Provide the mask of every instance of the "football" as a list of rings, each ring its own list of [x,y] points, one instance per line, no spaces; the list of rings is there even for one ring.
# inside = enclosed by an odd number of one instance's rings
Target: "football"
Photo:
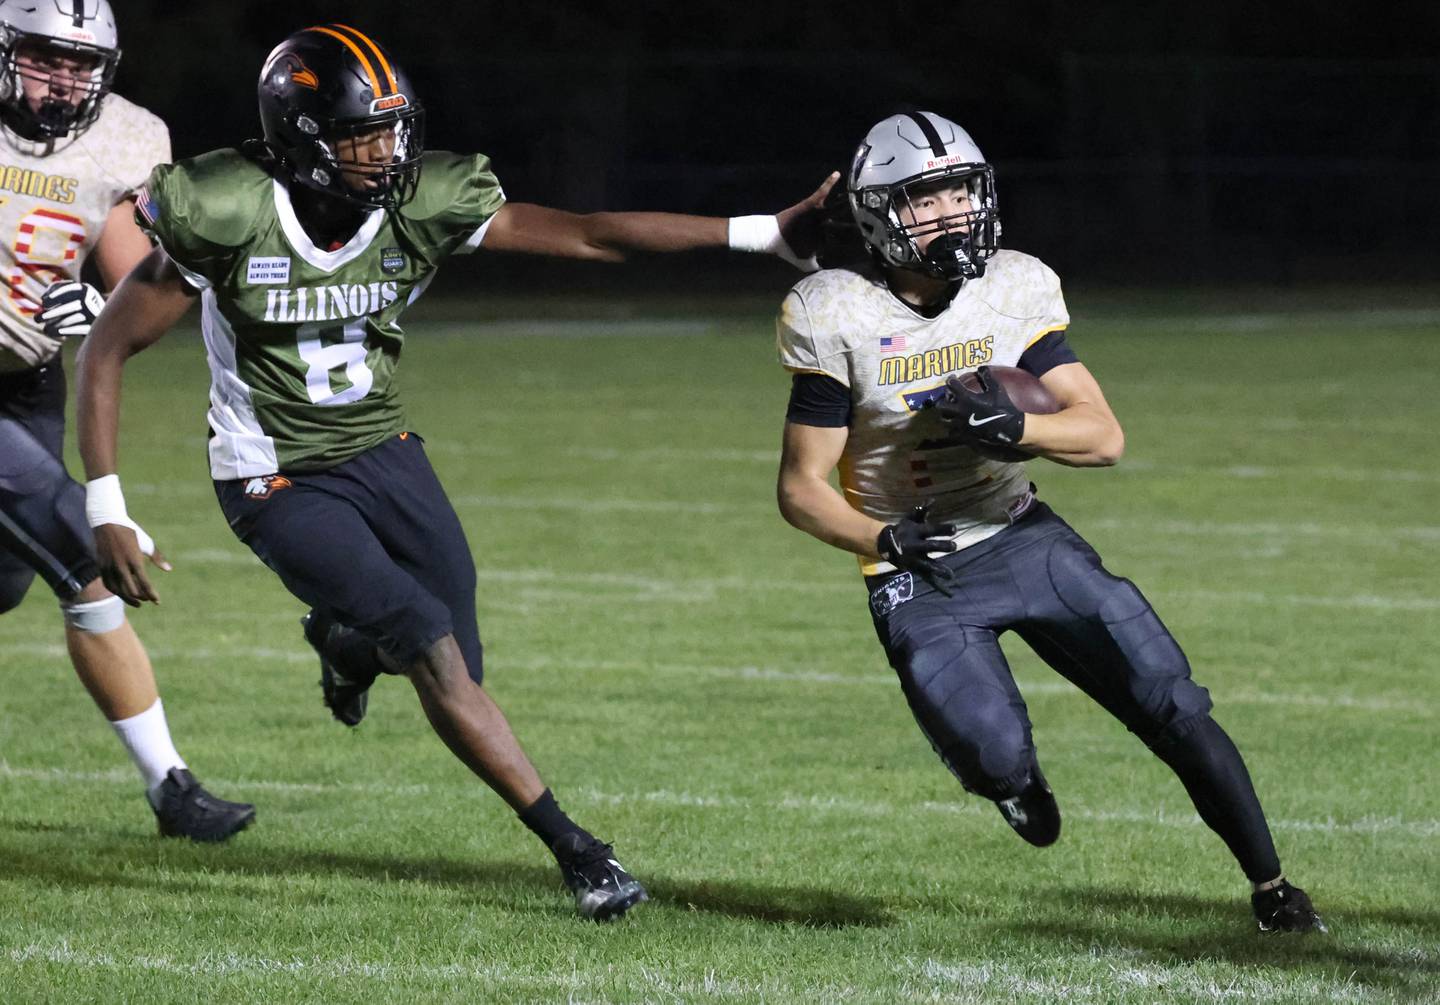
[[[990,366],[987,372],[992,379],[998,380],[1013,403],[1024,412],[1034,414],[1051,414],[1060,410],[1059,403],[1039,379],[1027,371],[1017,367],[1001,366]],[[972,449],[990,459],[1011,462],[1022,462],[1032,459],[1034,455],[1022,449],[1018,448],[973,444]],[[979,393],[981,389],[979,379],[973,371],[960,376],[957,381],[967,389]]]

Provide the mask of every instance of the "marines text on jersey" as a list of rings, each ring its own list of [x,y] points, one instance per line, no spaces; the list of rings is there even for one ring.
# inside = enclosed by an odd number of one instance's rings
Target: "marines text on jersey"
[[[928,406],[944,393],[946,378],[985,365],[1015,366],[1026,349],[1050,332],[1064,331],[1070,321],[1055,273],[1037,259],[1018,252],[1001,250],[994,256],[983,279],[964,283],[947,309],[930,319],[892,295],[878,274],[829,269],[802,279],[786,297],[776,324],[780,363],[793,372],[824,374],[849,387],[854,411],[840,468],[841,488],[853,508],[887,524],[900,520],[918,503],[932,502],[931,519],[957,525],[956,541],[963,549],[1009,526],[1011,508],[1028,493],[1029,479],[1023,465],[988,460],[948,435],[942,421]],[[866,575],[894,570],[890,563],[861,560]]]
[[[0,267],[4,274],[0,310],[0,372],[29,370],[48,362],[60,352],[60,342],[45,335],[35,320],[43,290],[57,281],[80,278],[81,267],[100,236],[112,208],[135,192],[153,168],[170,159],[170,136],[162,120],[113,93],[106,98],[98,121],[81,135],[42,157],[40,146],[6,133],[7,142],[0,142]]]

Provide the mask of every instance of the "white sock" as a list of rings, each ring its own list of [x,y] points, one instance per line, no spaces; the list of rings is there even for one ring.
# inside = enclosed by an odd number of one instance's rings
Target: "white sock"
[[[110,722],[139,770],[146,786],[147,796],[153,796],[171,768],[187,768],[186,764],[175,749],[168,728],[161,701],[158,697],[154,704],[143,712],[128,718]]]

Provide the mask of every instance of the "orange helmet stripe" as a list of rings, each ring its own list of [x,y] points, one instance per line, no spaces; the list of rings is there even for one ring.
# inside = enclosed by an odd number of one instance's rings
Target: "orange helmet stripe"
[[[381,96],[382,90],[373,66],[367,56],[356,44],[343,34],[325,26],[315,26],[306,30],[322,33],[338,39],[354,54],[364,68],[371,84],[373,93],[377,98]]]
[[[388,61],[377,44],[360,30],[348,25],[334,23],[333,27],[344,30],[361,40],[371,51],[383,70],[387,80],[392,94],[398,92],[398,86],[393,72]]]

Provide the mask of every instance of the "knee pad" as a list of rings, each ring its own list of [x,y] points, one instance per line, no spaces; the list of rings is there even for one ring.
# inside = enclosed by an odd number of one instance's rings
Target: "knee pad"
[[[1010,747],[990,747],[977,749],[969,745],[957,745],[940,752],[941,759],[967,792],[994,801],[1012,798],[1020,794],[1038,768],[1033,749],[1026,745],[1025,749]]]
[[[62,602],[60,606],[67,626],[85,634],[105,634],[119,629],[125,622],[125,605],[118,597],[113,596],[91,602],[69,603]]]
[[[993,800],[1009,798],[1020,793],[1036,767],[1036,758],[1028,718],[999,695],[990,696],[973,694],[962,697],[963,711],[945,710],[943,728],[945,734],[944,745],[934,744],[942,760],[968,792]]]
[[[1148,734],[1139,734],[1143,742],[1155,753],[1163,758],[1166,752],[1174,749],[1199,732],[1203,734],[1210,729],[1214,721],[1210,716],[1207,709],[1202,712],[1183,716],[1160,725]]]

